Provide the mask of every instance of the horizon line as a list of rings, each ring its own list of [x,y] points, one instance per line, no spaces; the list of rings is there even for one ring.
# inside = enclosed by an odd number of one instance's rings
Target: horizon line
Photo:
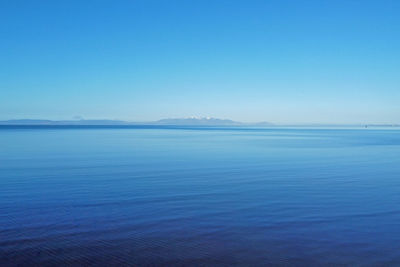
[[[24,125],[28,126],[33,125],[46,125],[50,126],[63,125],[67,126],[82,125],[82,126],[87,125],[109,126],[116,125],[126,126],[133,125],[156,125],[160,126],[164,125],[191,126],[262,126],[266,127],[293,126],[327,126],[325,127],[334,126],[345,126],[349,127],[354,126],[376,126],[399,127],[400,123],[360,123],[362,122],[344,123],[313,122],[293,123],[280,123],[264,121],[252,122],[245,122],[228,119],[222,119],[211,117],[198,117],[190,116],[192,117],[174,118],[167,118],[155,120],[143,121],[126,120],[116,119],[63,119],[59,120],[43,119],[16,119],[0,120],[0,125]],[[192,121],[205,122],[200,124],[191,124],[184,121]],[[214,124],[209,125],[207,122],[214,122]],[[175,120],[176,124],[173,124]],[[97,123],[99,124],[92,124]]]

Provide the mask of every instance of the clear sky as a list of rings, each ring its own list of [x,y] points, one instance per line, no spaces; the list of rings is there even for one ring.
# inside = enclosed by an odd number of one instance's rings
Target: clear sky
[[[400,1],[336,0],[261,0],[228,0],[142,1],[60,0],[38,1],[0,0],[0,119],[38,118],[49,119],[69,119],[78,116],[88,119],[119,119],[135,121],[147,121],[171,117],[210,116],[248,122],[267,121],[278,123],[400,123]]]

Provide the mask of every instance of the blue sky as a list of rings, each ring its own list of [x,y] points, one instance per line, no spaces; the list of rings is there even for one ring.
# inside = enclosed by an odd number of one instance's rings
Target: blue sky
[[[120,119],[136,121],[146,121],[172,117],[209,116],[249,122],[268,121],[279,123],[400,123],[400,1],[328,0],[225,1],[221,0],[205,1],[154,1],[150,0],[132,1],[34,1],[2,0],[0,4],[0,119],[36,118],[55,119],[68,119],[79,116],[89,119]]]

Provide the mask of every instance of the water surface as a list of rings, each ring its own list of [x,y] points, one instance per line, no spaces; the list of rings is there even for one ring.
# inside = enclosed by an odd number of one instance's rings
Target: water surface
[[[151,265],[196,266],[223,265],[264,266],[268,264],[280,266],[294,265],[299,266],[343,265],[348,266],[400,266],[400,131],[393,129],[209,128],[136,126],[132,127],[20,127],[0,126],[0,265],[8,266],[101,265]]]

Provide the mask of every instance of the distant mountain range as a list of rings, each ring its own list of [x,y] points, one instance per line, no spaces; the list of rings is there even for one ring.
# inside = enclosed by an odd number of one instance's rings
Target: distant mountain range
[[[46,120],[26,119],[20,119],[16,120],[12,120],[0,121],[0,125],[126,125],[131,123],[123,121],[115,120],[61,120],[57,121],[53,120]]]
[[[176,118],[162,119],[157,121],[143,122],[131,122],[119,120],[46,120],[26,119],[10,120],[0,121],[0,125],[166,125],[189,126],[272,126],[273,124],[267,122],[253,123],[244,123],[226,119],[222,119],[207,117],[191,117],[187,118]]]
[[[305,124],[277,125],[269,122],[247,123],[239,122],[227,119],[222,119],[207,117],[191,117],[187,118],[174,118],[162,119],[157,121],[141,122],[133,122],[118,120],[83,120],[85,119],[77,120],[51,120],[29,119],[21,119],[0,121],[0,125],[41,125],[45,126],[68,125],[72,126],[76,125],[87,126],[110,126],[114,125],[116,126],[131,125],[147,125],[194,126],[228,126],[270,127],[277,126],[300,127],[361,127],[365,128],[374,127],[400,127],[400,124]]]
[[[240,124],[242,123],[231,120],[225,119],[209,118],[211,117],[199,118],[192,117],[188,118],[180,118],[162,119],[155,122],[156,124],[163,125],[212,125],[225,126],[242,125]]]

